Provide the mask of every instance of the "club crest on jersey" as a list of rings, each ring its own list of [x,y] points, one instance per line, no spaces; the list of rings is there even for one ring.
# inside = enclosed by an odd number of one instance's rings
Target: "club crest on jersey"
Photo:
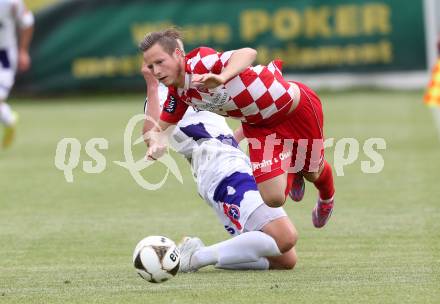
[[[174,96],[170,95],[169,97],[169,101],[168,102],[164,108],[164,111],[168,113],[174,113],[177,107],[177,102]]]
[[[237,228],[238,230],[242,230],[242,227],[239,221],[240,217],[240,211],[239,206],[233,204],[223,203],[223,209],[224,213],[231,221]]]

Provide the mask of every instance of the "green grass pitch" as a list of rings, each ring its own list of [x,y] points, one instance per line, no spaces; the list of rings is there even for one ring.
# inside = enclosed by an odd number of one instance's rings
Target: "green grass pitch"
[[[323,230],[312,228],[311,213],[317,192],[311,184],[306,184],[306,195],[302,203],[287,202],[285,208],[301,234],[297,247],[299,261],[294,271],[243,272],[217,270],[211,266],[193,274],[178,274],[174,279],[162,284],[151,284],[137,277],[130,258],[135,244],[145,236],[157,234],[165,235],[177,241],[184,235],[199,235],[208,245],[228,237],[211,210],[198,197],[188,166],[181,157],[175,156],[185,182],[181,184],[172,175],[159,191],[145,191],[137,185],[127,170],[112,162],[124,160],[123,133],[129,117],[142,111],[143,96],[79,97],[45,100],[12,100],[13,108],[21,114],[17,140],[11,149],[0,152],[0,303],[412,303],[440,303],[440,208],[439,202],[440,142],[430,111],[421,102],[422,92],[365,91],[321,92],[325,114],[325,134],[337,140],[346,137],[356,138],[361,144],[359,159],[344,168],[345,175],[336,177],[337,200],[333,217]],[[64,137],[77,137],[82,146],[79,166],[73,170],[74,183],[67,183],[62,172],[54,166],[56,144]],[[381,152],[385,163],[384,170],[377,174],[366,174],[361,171],[361,161],[370,159],[361,151],[365,139],[379,137],[386,139],[387,149]],[[106,138],[109,143],[108,150],[101,151],[107,161],[105,170],[99,174],[86,174],[82,168],[83,161],[91,161],[84,148],[90,138]],[[159,163],[142,172],[151,182],[158,182],[166,171]],[[140,159],[145,151],[142,143],[133,148],[136,159]],[[328,148],[325,155],[332,163],[334,148]]]

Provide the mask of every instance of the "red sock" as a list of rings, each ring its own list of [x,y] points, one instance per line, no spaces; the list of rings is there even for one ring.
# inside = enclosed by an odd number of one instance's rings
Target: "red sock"
[[[315,187],[319,190],[319,196],[321,200],[328,200],[332,198],[335,192],[333,179],[332,170],[331,166],[329,165],[327,161],[324,160],[324,168],[321,174],[318,179],[314,182]]]

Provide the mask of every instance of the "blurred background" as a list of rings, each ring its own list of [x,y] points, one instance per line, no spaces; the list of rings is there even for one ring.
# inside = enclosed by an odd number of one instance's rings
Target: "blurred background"
[[[160,2],[140,0],[79,0],[73,1],[45,0],[32,0],[27,5],[36,13],[36,28],[31,50],[33,68],[29,73],[20,76],[15,89],[16,93],[44,94],[92,91],[139,91],[143,89],[143,81],[139,75],[141,56],[136,47],[146,33],[175,25],[183,30],[187,51],[204,44],[219,50],[226,50],[249,46],[258,50],[258,64],[266,64],[274,58],[281,58],[284,62],[284,71],[293,79],[299,79],[313,87],[346,88],[352,86],[368,86],[402,88],[423,88],[429,80],[429,71],[436,57],[436,43],[440,27],[440,3],[434,0],[379,0],[375,1],[353,0],[315,0],[239,1],[187,1],[169,0]]]

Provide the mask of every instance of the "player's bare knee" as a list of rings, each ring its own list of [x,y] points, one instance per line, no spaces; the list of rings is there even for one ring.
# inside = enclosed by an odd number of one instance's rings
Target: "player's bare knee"
[[[289,232],[284,234],[283,237],[278,239],[277,242],[278,247],[281,253],[283,253],[287,252],[293,248],[296,244],[298,237],[297,232],[295,231],[293,232]]]
[[[281,232],[283,233],[278,233],[274,238],[279,250],[283,254],[289,251],[293,248],[294,248],[298,239],[298,235],[296,231],[297,230],[290,230],[286,229]]]
[[[274,208],[283,206],[286,199],[285,190],[287,181],[285,175],[280,175],[265,181],[258,184],[258,188],[262,197],[264,202],[270,207]]]
[[[280,194],[278,193],[274,193],[266,194],[262,193],[262,197],[267,206],[274,208],[280,207],[284,205],[286,198],[284,195],[284,193]]]
[[[295,246],[298,239],[298,233],[296,229],[291,222],[287,216],[281,217],[271,222],[263,227],[263,232],[271,236],[275,241],[280,252],[284,254],[290,250]]]

